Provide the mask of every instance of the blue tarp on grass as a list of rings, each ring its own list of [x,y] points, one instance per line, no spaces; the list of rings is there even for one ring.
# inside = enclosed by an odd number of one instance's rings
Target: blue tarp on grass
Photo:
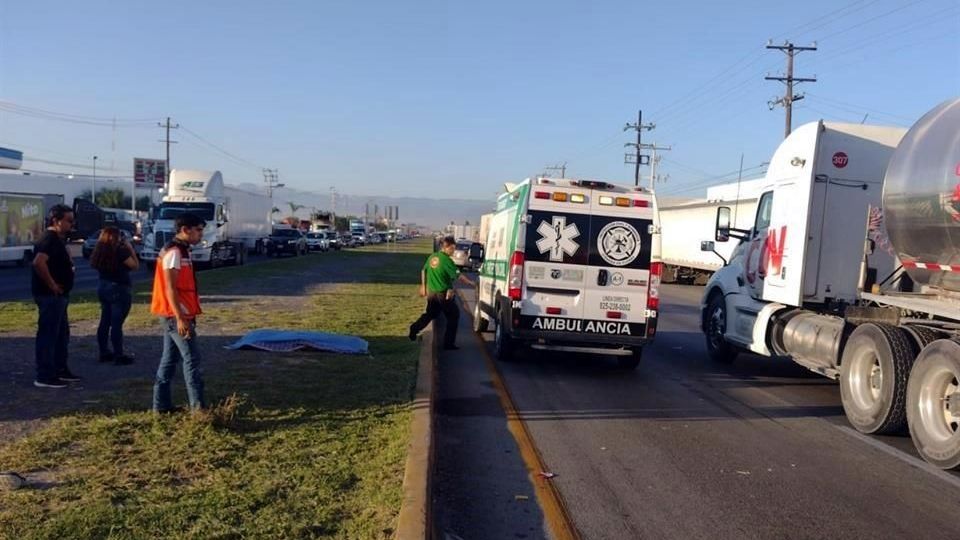
[[[224,348],[230,349],[253,348],[273,352],[287,352],[307,348],[331,352],[347,354],[368,354],[368,342],[358,337],[319,332],[301,331],[289,331],[269,329],[261,329],[248,333],[235,343]]]

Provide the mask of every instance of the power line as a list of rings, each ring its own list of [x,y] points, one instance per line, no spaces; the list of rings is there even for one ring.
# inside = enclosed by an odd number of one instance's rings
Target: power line
[[[898,115],[854,104],[844,102],[807,92],[807,97],[812,98],[816,101],[823,102],[823,105],[840,109],[853,113],[860,113],[867,112],[876,115],[889,117],[897,120],[909,122],[913,122],[917,119]]]
[[[888,16],[925,1],[926,0],[917,0],[900,6],[860,22],[854,25],[821,37],[815,41],[820,42],[825,41],[833,37],[847,33],[851,30],[859,28],[872,22]]]
[[[145,127],[153,123],[156,119],[116,119],[85,116],[51,111],[34,107],[23,106],[9,101],[0,101],[0,110],[19,115],[41,119],[104,127]]]
[[[181,125],[180,128],[185,132],[211,148],[232,159],[246,166],[262,171],[265,167],[259,165],[253,162],[238,156],[213,143],[186,127]]]

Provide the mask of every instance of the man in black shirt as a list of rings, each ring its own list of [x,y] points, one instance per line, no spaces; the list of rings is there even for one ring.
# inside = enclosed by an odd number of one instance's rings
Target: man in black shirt
[[[37,370],[37,375],[34,385],[41,388],[66,388],[66,381],[80,381],[79,377],[72,374],[67,366],[69,335],[69,327],[67,314],[70,291],[73,287],[75,270],[65,242],[66,236],[73,227],[74,214],[71,208],[60,203],[50,208],[48,215],[48,229],[35,247],[32,277],[32,294],[39,309],[38,328],[35,347]]]

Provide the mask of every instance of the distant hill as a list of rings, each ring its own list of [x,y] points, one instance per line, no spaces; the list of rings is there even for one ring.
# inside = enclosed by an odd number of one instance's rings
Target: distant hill
[[[413,223],[439,229],[453,221],[458,224],[468,221],[472,224],[479,224],[481,215],[491,212],[495,204],[494,199],[489,201],[465,199],[435,199],[423,197],[375,197],[338,193],[338,214],[362,215],[365,204],[369,203],[371,215],[376,204],[383,216],[385,206],[397,206],[399,210],[399,221],[403,223]],[[310,211],[309,207],[315,207],[321,210],[330,210],[330,195],[293,189],[283,188],[276,191],[274,195],[274,203],[284,216],[289,214],[289,200],[308,208],[297,211],[299,217],[307,217]],[[243,189],[253,191],[263,191],[263,185],[245,183],[238,186]],[[341,206],[348,201],[346,210]]]

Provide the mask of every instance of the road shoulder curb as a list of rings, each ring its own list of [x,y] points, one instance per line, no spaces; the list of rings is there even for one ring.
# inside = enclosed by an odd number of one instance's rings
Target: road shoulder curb
[[[412,404],[413,414],[402,488],[402,501],[398,521],[396,536],[399,540],[428,539],[432,537],[432,520],[431,495],[435,448],[434,434],[435,418],[434,395],[436,378],[437,346],[435,335],[435,324],[431,324],[422,334],[416,383]]]

